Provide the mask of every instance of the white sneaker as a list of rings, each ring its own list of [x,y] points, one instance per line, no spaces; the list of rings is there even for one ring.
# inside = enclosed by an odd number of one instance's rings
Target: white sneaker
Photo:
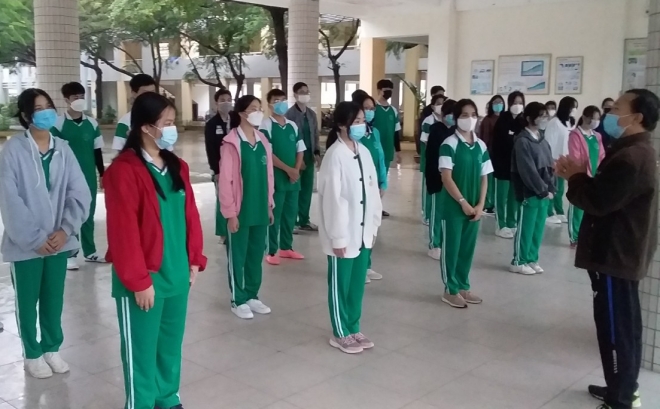
[[[556,216],[551,216],[546,219],[546,223],[549,224],[556,224],[554,225],[562,224],[562,221]]]
[[[568,223],[568,220],[566,216],[564,215],[558,215],[556,216],[561,223]]]
[[[427,254],[428,254],[429,257],[435,260],[440,260],[441,256],[441,249],[439,248],[433,248],[435,249],[430,249]]]
[[[79,270],[80,267],[79,266],[76,259],[77,258],[71,257],[67,259],[67,270]]]
[[[384,277],[382,275],[378,273],[371,269],[367,270],[367,278],[369,278],[371,280],[380,280]]]
[[[365,284],[367,284],[371,283],[371,280],[368,276],[368,274],[365,279]]]
[[[250,308],[247,304],[243,304],[236,307],[231,306],[231,311],[238,317],[242,319],[251,319],[255,318]]]
[[[506,239],[513,239],[514,235],[511,229],[510,229],[506,227],[505,228],[499,229],[496,230],[496,236]]]
[[[271,309],[260,301],[261,300],[256,299],[252,299],[247,301],[247,305],[250,309],[252,312],[260,314],[269,314],[271,313]]]
[[[422,223],[424,226],[429,226],[430,222],[429,220],[424,219],[423,218]]]
[[[53,352],[51,353],[44,353],[43,357],[45,361],[54,373],[62,374],[69,372],[70,369],[68,364],[63,360],[58,352]]]
[[[42,356],[42,357],[35,359],[24,359],[24,368],[27,373],[31,376],[38,379],[43,379],[48,378],[53,376],[53,372]]]
[[[521,265],[517,266],[515,265],[511,265],[510,267],[510,271],[514,273],[516,273],[524,275],[534,275],[538,273],[528,265]]]
[[[84,257],[86,262],[99,263],[106,263],[106,261],[104,257],[101,257],[99,256],[95,253],[91,254],[91,255]]]
[[[537,263],[529,263],[528,266],[534,270],[537,274],[541,274],[544,273],[544,269]]]

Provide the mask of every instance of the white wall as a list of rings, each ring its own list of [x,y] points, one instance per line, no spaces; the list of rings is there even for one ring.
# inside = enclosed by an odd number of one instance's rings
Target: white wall
[[[527,101],[559,100],[564,95],[554,95],[555,73],[555,58],[565,56],[584,56],[583,91],[581,95],[573,95],[582,107],[593,104],[599,105],[604,97],[617,97],[622,87],[623,48],[625,37],[645,37],[648,21],[645,11],[646,0],[586,0],[565,4],[530,4],[524,7],[463,11],[457,12],[456,61],[454,80],[456,84],[451,94],[455,97],[469,96],[471,60],[495,59],[495,92],[497,88],[497,60],[500,55],[534,54],[552,54],[550,89],[551,95],[531,95]],[[474,98],[480,108],[484,107],[490,97],[480,96]]]

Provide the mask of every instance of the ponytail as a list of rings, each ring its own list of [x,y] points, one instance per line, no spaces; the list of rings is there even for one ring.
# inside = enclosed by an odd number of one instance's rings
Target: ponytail
[[[338,126],[334,125],[330,131],[327,137],[326,142],[326,151],[337,141],[339,134],[340,131]]]
[[[241,117],[238,112],[234,111],[230,111],[229,114],[229,121],[230,127],[231,129],[235,129],[239,127],[241,123]]]

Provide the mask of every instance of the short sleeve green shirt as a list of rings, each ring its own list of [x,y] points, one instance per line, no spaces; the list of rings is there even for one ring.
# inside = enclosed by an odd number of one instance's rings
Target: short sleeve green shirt
[[[271,143],[273,151],[273,155],[289,167],[295,167],[298,153],[306,151],[306,147],[295,123],[286,119],[283,126],[275,119],[271,117],[264,120],[260,129]],[[274,168],[275,184],[276,191],[293,191],[300,190],[300,181],[292,184],[286,172],[280,169]]]
[[[95,154],[94,150],[103,148],[104,144],[100,129],[96,120],[83,114],[82,120],[79,122],[74,121],[68,113],[59,116],[56,123],[51,132],[55,136],[68,141],[69,145],[78,161],[87,182],[91,189],[95,191],[97,187],[97,180]]]
[[[243,190],[243,195],[241,207],[238,218],[239,220],[239,228],[251,226],[267,226],[270,224],[268,207],[269,208],[268,166],[267,153],[265,148],[258,138],[253,146],[246,138],[243,132],[238,127],[238,131],[240,138],[241,171]]]

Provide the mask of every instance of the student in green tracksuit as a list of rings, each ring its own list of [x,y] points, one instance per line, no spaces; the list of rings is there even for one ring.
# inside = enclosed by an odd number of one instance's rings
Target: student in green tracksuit
[[[179,392],[181,376],[182,348],[190,287],[194,285],[199,272],[204,270],[207,261],[203,254],[203,236],[201,223],[189,177],[189,166],[169,150],[179,138],[175,124],[176,109],[166,97],[156,93],[146,93],[135,99],[132,109],[131,129],[123,149],[107,170],[105,178],[108,239],[108,259],[112,264],[112,295],[115,299],[120,330],[121,350],[126,398],[124,409],[183,409]]]
[[[98,184],[97,173],[102,178],[104,171],[102,151],[104,143],[97,121],[93,118],[87,116],[82,112],[86,109],[85,90],[82,84],[75,82],[64,84],[61,91],[68,107],[66,112],[58,117],[56,124],[51,131],[53,135],[68,141],[70,147],[74,153],[83,172],[91,193],[92,199],[88,220],[81,226],[80,240],[84,258],[86,262],[105,263],[105,258],[97,254],[94,237],[94,219]],[[76,270],[80,267],[76,262],[77,253],[73,253],[68,261],[67,266],[68,270]]]
[[[218,185],[221,212],[228,222],[228,238],[227,242],[229,286],[232,294],[231,311],[241,319],[253,319],[253,313],[268,314],[272,311],[259,299],[258,295],[261,285],[263,269],[262,263],[266,248],[268,228],[274,222],[274,171],[271,145],[266,136],[256,129],[262,124],[264,115],[261,109],[261,101],[253,95],[245,95],[237,100],[230,117],[230,123],[233,128],[225,138],[221,150],[220,173]]]
[[[442,254],[440,264],[445,290],[442,301],[456,308],[465,308],[470,304],[480,304],[483,300],[470,291],[469,275],[475,250],[480,220],[483,214],[487,190],[487,175],[492,173],[493,169],[486,145],[476,137],[475,130],[478,119],[478,113],[476,105],[472,100],[464,99],[456,103],[453,114],[457,124],[457,132],[444,141],[440,149],[439,167],[442,173],[443,188],[440,194],[440,203],[442,223]]]
[[[130,80],[129,84],[131,91],[132,100],[136,98],[140,95],[146,92],[155,92],[156,90],[155,80],[149,74],[137,74]],[[122,150],[129,132],[131,123],[131,112],[130,110],[120,118],[116,127],[115,134],[113,139],[112,148],[119,151]]]
[[[531,275],[545,272],[539,264],[539,251],[543,238],[548,207],[556,191],[554,171],[554,162],[550,145],[545,138],[543,130],[548,126],[549,118],[545,105],[538,102],[532,102],[526,106],[523,115],[527,127],[515,136],[512,162],[511,179],[517,202],[519,203],[518,224],[514,242],[514,255],[510,268],[511,272],[527,275]]]
[[[378,179],[378,186],[380,190],[380,196],[382,197],[387,189],[387,169],[385,166],[384,154],[378,130],[371,126],[373,120],[375,115],[375,110],[376,104],[375,100],[364,91],[358,90],[363,92],[353,92],[353,102],[357,104],[363,108],[365,115],[365,119],[367,130],[365,136],[361,138],[359,142],[369,150],[376,168]],[[384,277],[372,269],[372,256],[370,252],[367,268],[366,284],[374,280],[380,280]]]
[[[333,334],[329,342],[331,346],[349,354],[356,354],[375,346],[362,332],[360,322],[368,261],[382,217],[382,207],[377,173],[369,149],[359,142],[367,133],[365,115],[361,106],[352,102],[342,102],[336,106],[334,114],[334,125],[328,136],[326,154],[320,169],[318,189],[319,194],[320,228],[319,235],[323,252],[328,258],[328,303]]]
[[[58,353],[64,339],[61,321],[63,307],[67,257],[70,252],[80,249],[76,235],[87,217],[91,200],[90,191],[79,165],[67,142],[52,135],[50,131],[58,118],[51,97],[43,90],[31,88],[21,93],[17,102],[19,121],[26,131],[7,140],[0,152],[0,213],[4,230],[0,250],[4,262],[10,263],[11,280],[15,291],[16,319],[23,350],[25,371],[34,378],[49,378],[55,373],[68,373],[69,367]]]
[[[429,194],[426,187],[426,149],[431,126],[438,122],[440,122],[442,118],[442,106],[446,98],[444,95],[438,95],[432,96],[431,105],[433,108],[433,113],[423,119],[420,138],[420,171],[422,174],[422,220],[425,225],[428,225],[432,216],[430,213],[432,205],[432,195]]]
[[[392,97],[394,85],[392,81],[387,79],[379,80],[377,84],[378,95],[374,118],[372,122],[372,126],[377,129],[380,135],[385,157],[385,168],[389,171],[392,161],[396,159],[396,163],[401,163],[400,146],[400,136],[401,128],[398,110],[390,105],[389,101]],[[387,217],[390,214],[384,210],[383,216]]]
[[[278,89],[273,89],[267,93],[267,101],[273,115],[262,122],[260,130],[268,139],[272,146],[275,183],[274,200],[274,221],[269,230],[269,248],[266,260],[270,265],[279,265],[282,258],[297,260],[303,260],[304,256],[293,249],[293,232],[298,211],[298,203],[300,188],[300,173],[306,148],[295,123],[283,117],[289,109],[285,91]]]
[[[599,165],[605,156],[605,151],[601,134],[595,130],[600,125],[601,113],[598,107],[592,105],[585,108],[582,117],[579,119],[577,128],[570,132],[568,140],[568,155],[578,163],[588,163],[587,172],[589,176],[595,175]],[[576,247],[580,227],[584,213],[584,211],[569,203],[568,228],[570,242],[572,247]]]

